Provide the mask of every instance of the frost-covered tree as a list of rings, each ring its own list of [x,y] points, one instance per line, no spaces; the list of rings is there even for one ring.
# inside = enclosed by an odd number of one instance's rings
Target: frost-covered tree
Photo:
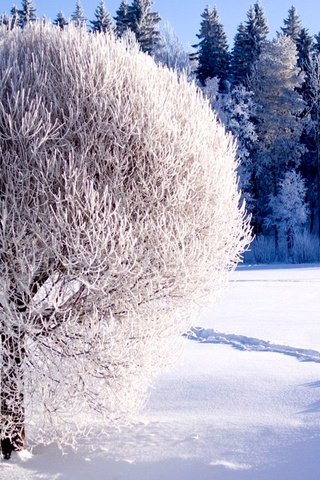
[[[297,52],[294,44],[289,36],[279,36],[278,38],[265,43],[258,61],[256,63],[252,81],[252,88],[257,106],[256,123],[256,129],[259,140],[255,156],[256,160],[257,200],[256,227],[259,232],[266,214],[267,199],[270,194],[276,196],[279,183],[286,170],[299,167],[303,149],[300,139],[304,124],[302,117],[305,107],[305,102],[297,90],[302,86],[303,78],[297,65]]]
[[[247,90],[244,86],[240,85],[231,89],[224,93],[218,93],[218,82],[216,78],[208,81],[203,91],[209,99],[213,109],[217,112],[218,117],[224,125],[227,131],[231,132],[237,141],[237,156],[239,160],[239,165],[238,169],[241,192],[246,202],[247,209],[251,212],[254,210],[255,198],[254,184],[255,164],[253,156],[256,146],[258,140],[253,119],[255,117],[256,109],[253,99],[253,93]]]
[[[178,72],[184,72],[189,77],[191,76],[192,68],[189,56],[186,50],[179,40],[172,26],[167,22],[163,22],[160,26],[159,33],[160,31],[160,37],[158,47],[154,49],[153,56],[156,61]]]
[[[19,27],[24,28],[27,24],[31,22],[35,22],[37,18],[36,13],[36,9],[34,5],[33,0],[22,0],[22,7],[20,11],[19,9]]]
[[[276,227],[279,233],[279,237],[286,241],[289,254],[293,247],[297,233],[301,233],[307,221],[308,213],[308,207],[305,201],[306,191],[305,182],[300,174],[293,170],[290,170],[285,173],[283,178],[279,183],[277,196],[270,195],[269,206],[271,212],[266,219],[266,223],[267,227],[272,226]]]
[[[75,27],[82,28],[86,28],[87,23],[87,19],[84,13],[84,11],[80,1],[76,1],[75,11],[72,13],[71,18],[71,22]]]
[[[104,0],[100,0],[99,4],[96,9],[95,12],[95,20],[91,21],[90,22],[92,26],[92,31],[101,33],[102,32],[106,33],[108,31],[112,32],[113,28],[112,23],[109,13],[107,11]]]
[[[313,53],[317,54],[316,55],[320,54],[320,32],[314,36]]]
[[[284,26],[285,27],[281,27],[282,34],[288,36],[292,39],[294,43],[296,43],[298,38],[301,31],[301,20],[299,16],[295,7],[293,6],[292,5],[290,9],[289,9],[287,18],[283,20]]]
[[[249,241],[250,233],[243,209],[239,205],[235,151],[233,143],[196,87],[188,83],[187,79],[159,66],[136,46],[121,42],[108,35],[94,35],[73,27],[61,30],[49,25],[37,25],[0,33],[6,40],[0,42],[0,131],[0,256],[1,385],[0,394],[2,451],[8,459],[12,449],[23,448],[26,417],[28,435],[49,442],[66,440],[65,434],[74,435],[84,426],[93,426],[98,414],[110,423],[124,421],[142,402],[150,376],[168,361],[173,336],[185,328],[186,314],[191,312],[194,301],[217,291]]]
[[[115,22],[115,28],[116,34],[120,39],[125,33],[129,27],[129,23],[128,8],[129,10],[128,1],[126,0],[122,0],[114,18]]]
[[[298,55],[298,65],[301,70],[305,71],[308,69],[308,65],[310,60],[313,48],[313,37],[309,34],[307,29],[302,28],[297,38],[296,43]]]
[[[129,28],[134,34],[136,39],[139,44],[142,51],[151,54],[157,47],[159,43],[159,39],[160,35],[157,26],[161,19],[159,14],[151,10],[153,5],[153,0],[133,0],[132,4],[128,6],[128,24]]]
[[[249,10],[247,14],[247,19],[244,25],[240,24],[236,35],[232,52],[231,69],[231,77],[235,84],[240,84],[247,85],[255,62],[258,60],[262,47],[265,43],[268,31],[267,21],[262,7],[259,3],[255,3]]]
[[[248,71],[248,65],[246,56],[245,52],[246,52],[247,37],[245,25],[241,22],[235,35],[233,48],[231,54],[230,68],[231,74],[230,76],[233,84],[237,85],[240,84],[245,84],[250,73],[250,68]]]
[[[64,29],[68,24],[68,22],[63,12],[61,11],[59,11],[54,21],[53,22],[54,25],[59,27],[60,29]]]
[[[201,85],[205,85],[207,79],[218,77],[220,80],[220,86],[221,90],[224,90],[229,70],[229,56],[227,38],[216,8],[211,9],[207,6],[201,15],[202,19],[199,34],[196,35],[200,41],[192,47],[198,50],[190,56],[191,58],[197,60],[196,76]]]
[[[304,155],[301,168],[303,175],[306,180],[307,192],[307,198],[310,208],[310,229],[311,233],[317,231],[320,240],[320,55],[313,55],[310,59],[306,73],[304,93],[304,97],[310,113],[310,122],[307,124],[304,138],[308,143],[308,150],[307,155]]]

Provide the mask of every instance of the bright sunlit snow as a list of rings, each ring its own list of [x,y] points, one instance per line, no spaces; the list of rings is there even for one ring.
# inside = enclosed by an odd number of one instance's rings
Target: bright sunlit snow
[[[0,480],[234,480],[320,480],[319,450],[320,446],[320,267],[305,266],[299,267],[259,268],[241,267],[233,275],[228,290],[216,306],[208,308],[199,318],[194,319],[194,327],[185,340],[185,355],[179,366],[159,377],[152,388],[149,403],[134,427],[97,438],[91,444],[86,440],[76,452],[67,451],[62,454],[53,444],[49,447],[35,446],[31,456],[25,451],[0,464]]]

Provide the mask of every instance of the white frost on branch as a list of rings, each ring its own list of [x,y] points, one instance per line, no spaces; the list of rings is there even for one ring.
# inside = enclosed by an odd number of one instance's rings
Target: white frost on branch
[[[144,403],[147,387],[153,374],[167,364],[176,348],[175,337],[184,329],[195,303],[219,291],[250,240],[250,230],[244,209],[240,207],[236,171],[235,146],[215,117],[201,93],[182,76],[158,66],[135,46],[103,34],[93,35],[71,27],[63,30],[40,24],[0,34],[0,255],[2,350],[2,399],[10,408],[2,435],[8,435],[14,426],[12,408],[25,396],[27,434],[42,441],[71,441],[77,430],[97,421],[97,412],[109,423],[126,421]]]

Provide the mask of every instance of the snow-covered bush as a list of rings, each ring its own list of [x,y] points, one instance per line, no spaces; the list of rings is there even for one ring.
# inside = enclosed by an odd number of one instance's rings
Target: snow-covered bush
[[[307,231],[303,231],[295,235],[294,244],[292,250],[292,261],[295,263],[301,263],[320,262],[320,251],[319,238],[317,235],[311,234]]]
[[[251,244],[249,249],[244,256],[244,262],[248,264],[261,264],[284,263],[293,263],[297,264],[302,263],[320,262],[320,250],[319,239],[317,235],[311,234],[305,230],[306,231],[295,233],[293,246],[289,249],[286,239],[280,239],[276,248],[275,240],[274,236],[268,236],[260,235],[255,238]]]
[[[274,237],[270,237],[262,235],[258,235],[260,236],[255,237],[253,241],[250,246],[250,249],[245,253],[244,258],[244,262],[254,264],[267,264],[276,262],[277,258],[277,250],[276,250]]]
[[[301,175],[293,170],[286,172],[283,178],[279,183],[279,190],[277,195],[270,195],[269,206],[271,211],[270,215],[266,218],[265,222],[267,226],[276,226],[280,239],[286,240],[289,251],[293,248],[295,240],[295,236],[303,231],[303,228],[307,221],[308,206],[305,201],[306,193],[305,183]]]
[[[1,438],[4,451],[23,446],[25,420],[30,434],[43,441],[67,441],[63,434],[73,434],[99,413],[109,422],[120,422],[142,404],[150,376],[168,361],[172,335],[180,331],[193,302],[218,291],[249,241],[250,232],[243,208],[239,208],[234,145],[196,88],[167,69],[156,65],[151,57],[140,52],[137,47],[102,34],[96,35],[71,27],[63,30],[47,25],[35,25],[0,34],[0,187],[1,201],[0,220],[1,375]]]
[[[206,84],[202,89],[204,93],[209,100],[220,121],[223,123],[227,131],[231,132],[237,142],[237,154],[239,161],[239,166],[238,171],[241,191],[246,203],[247,208],[251,213],[254,208],[253,178],[255,170],[255,163],[252,155],[258,140],[254,124],[252,120],[255,113],[255,105],[252,98],[253,94],[241,85],[228,89],[223,93],[219,93],[219,79],[215,78],[207,80]]]

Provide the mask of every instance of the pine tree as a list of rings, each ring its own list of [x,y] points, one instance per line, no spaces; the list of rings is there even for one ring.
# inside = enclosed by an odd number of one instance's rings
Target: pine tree
[[[234,44],[231,55],[231,77],[232,83],[237,85],[246,83],[247,76],[249,75],[246,51],[247,39],[246,29],[243,23],[240,23],[235,36],[234,40]]]
[[[205,85],[206,80],[211,78],[218,77],[220,81],[220,86],[221,90],[225,90],[225,85],[229,71],[229,64],[230,56],[228,50],[227,38],[222,25],[216,8],[210,9],[207,6],[201,16],[202,18],[200,32],[197,36],[199,38],[200,42],[192,47],[197,49],[196,53],[191,55],[191,58],[198,60],[198,65],[195,72],[198,79],[202,85]]]
[[[234,83],[247,85],[249,77],[252,73],[253,66],[259,57],[261,49],[265,42],[268,32],[268,28],[267,23],[263,9],[259,3],[255,3],[249,10],[247,14],[247,19],[244,26],[240,25],[238,29],[232,54],[232,76]]]
[[[115,28],[116,34],[120,39],[128,29],[129,27],[129,23],[128,8],[129,10],[128,1],[126,0],[122,0],[114,18],[115,22]]]
[[[294,6],[293,6],[289,9],[288,13],[288,17],[283,21],[285,27],[281,27],[282,33],[287,36],[288,36],[296,43],[301,30],[301,21],[299,16]]]
[[[60,29],[64,29],[68,24],[68,22],[62,11],[59,11],[56,18],[53,22],[54,25],[60,27]]]
[[[320,54],[320,31],[318,34],[314,35],[315,40],[313,46],[313,51],[316,55],[319,54]]]
[[[133,0],[133,4],[128,6],[128,25],[135,35],[137,41],[140,45],[142,51],[151,54],[159,43],[160,34],[156,27],[161,19],[157,12],[152,12],[151,8],[153,4],[153,0]]]
[[[22,7],[20,11],[19,9],[19,27],[24,28],[27,23],[36,21],[37,17],[36,16],[36,9],[34,5],[32,0],[22,0]]]
[[[296,43],[298,55],[298,64],[299,68],[303,71],[307,70],[313,48],[313,37],[309,34],[307,29],[302,28],[297,38]]]
[[[92,31],[95,32],[104,33],[113,29],[111,19],[106,9],[105,5],[104,0],[100,0],[100,2],[95,11],[95,15],[96,19],[90,22],[92,25]]]
[[[86,27],[87,22],[87,18],[85,17],[83,9],[81,5],[80,1],[77,1],[75,11],[72,13],[71,18],[71,23],[77,27],[83,28]]]
[[[258,139],[257,151],[255,152],[256,168],[256,188],[257,208],[255,224],[258,233],[263,227],[263,221],[268,210],[268,199],[270,194],[277,196],[279,183],[287,169],[295,169],[299,166],[304,149],[300,142],[300,139],[304,125],[302,117],[305,107],[305,103],[298,90],[302,86],[303,79],[297,66],[297,52],[294,44],[290,37],[280,35],[277,39],[265,43],[259,59],[256,63],[254,74],[252,78],[252,89],[255,95],[255,101],[257,105],[256,124]]]

